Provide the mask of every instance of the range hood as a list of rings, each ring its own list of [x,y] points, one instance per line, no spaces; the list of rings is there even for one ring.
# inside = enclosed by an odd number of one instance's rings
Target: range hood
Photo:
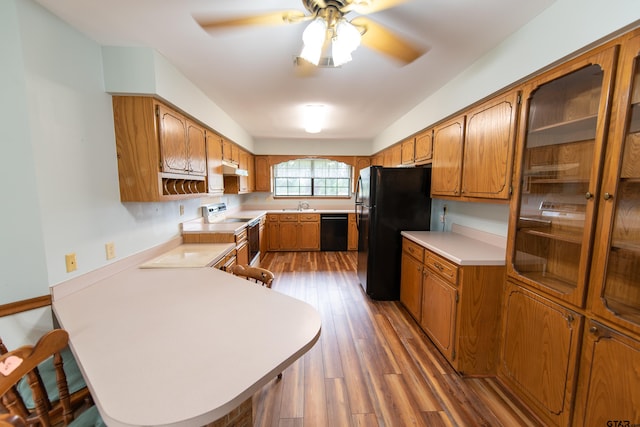
[[[245,169],[240,169],[237,164],[229,162],[223,161],[222,166],[222,171],[224,176],[248,176],[248,171]]]

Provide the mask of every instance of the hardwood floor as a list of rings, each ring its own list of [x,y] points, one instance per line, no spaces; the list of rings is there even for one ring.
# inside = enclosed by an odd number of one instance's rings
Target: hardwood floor
[[[275,379],[254,395],[254,425],[275,427],[314,426],[435,426],[537,426],[541,424],[510,396],[509,392],[493,378],[462,379],[451,367],[398,302],[371,301],[360,288],[356,273],[356,252],[270,252],[260,264],[275,273],[274,290],[301,299],[316,307],[322,318],[321,337],[314,347],[284,372],[281,380]]]

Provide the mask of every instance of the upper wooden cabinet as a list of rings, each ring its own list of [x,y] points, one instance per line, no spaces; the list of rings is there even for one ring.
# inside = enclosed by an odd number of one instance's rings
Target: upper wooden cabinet
[[[432,142],[433,130],[429,129],[421,132],[407,139],[401,143],[401,161],[402,165],[421,164],[428,163],[432,157]]]
[[[401,164],[405,165],[409,164],[413,164],[415,160],[415,137],[410,137],[401,143]]]
[[[268,156],[254,156],[255,172],[255,192],[271,192],[271,168],[269,162]]]
[[[465,116],[462,115],[449,120],[439,125],[434,128],[431,193],[434,196],[460,196],[462,165],[465,123]]]
[[[238,162],[237,162],[239,169],[247,170],[248,175],[237,176],[237,175],[224,176],[224,192],[227,194],[244,194],[252,192],[254,189],[254,179],[255,169],[253,157],[250,153],[238,147],[234,148]]]
[[[432,155],[433,151],[432,148],[433,130],[429,129],[421,132],[415,138],[415,150],[414,163],[419,164],[427,163],[432,160]]]
[[[519,152],[516,175],[518,179],[511,209],[507,255],[508,272],[510,276],[545,293],[579,307],[583,307],[593,239],[596,205],[611,96],[616,48],[610,48],[575,59],[562,67],[545,74],[523,87],[524,104],[518,141]]]
[[[206,167],[205,129],[178,112],[151,97],[135,96],[114,96],[112,100],[114,115],[114,125],[118,163],[118,170],[121,202],[152,202],[196,197],[207,192],[205,176],[207,172]]]
[[[159,123],[159,137],[162,160],[162,172],[202,175],[206,175],[206,166],[205,129],[174,110],[162,104],[157,104],[157,111]]]
[[[435,127],[433,132],[432,191],[433,196],[455,197],[464,200],[486,199],[491,200],[505,200],[510,197],[519,95],[517,91],[511,91],[466,111],[464,115],[457,116]]]
[[[227,139],[223,137],[223,160],[232,163],[239,164],[239,148],[233,143]]]
[[[498,97],[468,111],[466,115],[466,130],[464,140],[464,150],[462,170],[462,179],[461,196],[491,199],[508,199],[510,195],[511,179],[512,175],[519,93],[514,91]]]
[[[207,172],[208,194],[217,195],[224,193],[224,184],[222,168],[222,155],[223,147],[222,138],[218,135],[211,132],[206,132],[207,165]]]
[[[383,166],[388,167],[395,167],[401,165],[402,153],[402,148],[400,144],[396,144],[384,150],[383,155],[384,155],[383,160]]]

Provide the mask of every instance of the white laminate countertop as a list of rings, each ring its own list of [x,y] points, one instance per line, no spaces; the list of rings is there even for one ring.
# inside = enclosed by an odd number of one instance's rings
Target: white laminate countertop
[[[53,301],[53,310],[60,325],[70,333],[70,345],[102,417],[110,427],[131,426],[201,426],[212,422],[233,410],[312,347],[319,338],[321,322],[318,312],[309,304],[213,268],[176,268],[146,269],[134,267],[103,278],[90,285]]]
[[[219,243],[213,244],[199,243],[193,244],[183,244],[155,258],[140,265],[140,268],[188,268],[213,266],[229,252],[235,248],[235,243]]]
[[[402,231],[401,234],[405,237],[443,257],[461,266],[470,265],[503,266],[506,264],[506,251],[504,246],[500,245],[500,239],[486,239],[480,240],[477,238],[482,236],[472,236],[456,232],[412,231]],[[487,243],[487,240],[497,243],[495,244]]]
[[[201,217],[182,223],[182,234],[189,234],[214,233],[226,233],[235,234],[247,226],[247,222],[240,222],[226,223],[222,222],[210,223],[206,223],[202,217]],[[228,218],[249,218],[252,220],[270,213],[284,214],[289,213],[315,213],[319,214],[328,213],[353,213],[353,210],[341,209],[310,209],[306,210],[284,209],[268,209],[266,210],[244,210],[234,211],[225,215]]]

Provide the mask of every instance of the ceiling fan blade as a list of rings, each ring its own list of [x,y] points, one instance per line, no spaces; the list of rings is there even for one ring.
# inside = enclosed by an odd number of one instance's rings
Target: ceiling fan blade
[[[397,6],[410,0],[354,0],[346,5],[339,10],[344,13],[354,11],[361,14],[370,14]]]
[[[242,26],[267,25],[278,25],[298,22],[312,18],[312,16],[307,16],[303,12],[295,10],[290,10],[286,11],[283,11],[237,18],[222,20],[215,20],[200,18],[194,18],[203,29],[207,30],[211,30],[223,28]]]
[[[365,17],[357,17],[350,22],[356,26],[365,30],[360,43],[365,46],[394,58],[407,64],[412,62],[424,54],[428,50],[416,46],[393,33],[381,25],[376,23]]]

